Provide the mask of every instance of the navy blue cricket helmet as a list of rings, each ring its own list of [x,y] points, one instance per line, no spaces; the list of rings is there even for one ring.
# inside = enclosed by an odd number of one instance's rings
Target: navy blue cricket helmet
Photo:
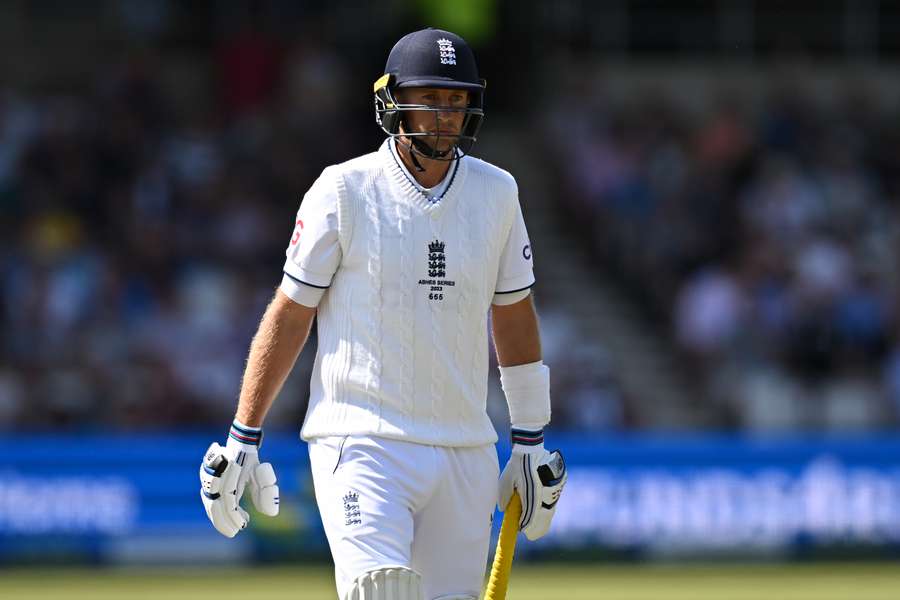
[[[383,75],[374,84],[376,121],[387,134],[395,138],[402,136],[410,140],[410,149],[430,159],[447,160],[467,154],[473,145],[484,118],[483,97],[486,81],[479,78],[474,53],[464,39],[453,33],[438,29],[429,28],[408,34],[399,40],[390,52]],[[464,112],[465,116],[460,133],[451,148],[441,151],[436,150],[437,134],[401,131],[404,113],[412,110],[436,113],[454,111]],[[465,90],[469,92],[468,107],[456,109],[415,104],[399,104],[395,98],[395,89],[415,87],[428,87]]]

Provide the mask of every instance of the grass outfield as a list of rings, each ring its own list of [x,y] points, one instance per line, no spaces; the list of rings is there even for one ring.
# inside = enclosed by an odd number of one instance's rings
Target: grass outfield
[[[847,564],[716,566],[675,565],[661,566],[519,566],[514,568],[508,600],[872,600],[900,600],[900,565],[882,564]],[[154,569],[75,570],[71,569],[0,569],[0,597],[18,600],[28,599],[79,600],[83,599],[172,600],[207,598],[218,600],[257,597],[268,599],[335,600],[330,570],[323,568],[264,568],[233,571]]]

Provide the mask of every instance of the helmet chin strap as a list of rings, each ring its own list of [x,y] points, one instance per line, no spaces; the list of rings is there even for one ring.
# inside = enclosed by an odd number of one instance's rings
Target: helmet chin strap
[[[425,170],[416,156],[417,152],[426,157],[433,158],[444,158],[450,151],[450,149],[443,151],[438,151],[417,137],[410,137],[410,156],[413,163],[418,172],[424,172]]]
[[[413,147],[418,140],[411,139],[410,144],[410,152],[409,152],[411,160],[414,166],[419,173],[426,171],[419,161],[416,155],[416,151],[413,151]],[[423,145],[426,145],[422,142],[419,142]]]

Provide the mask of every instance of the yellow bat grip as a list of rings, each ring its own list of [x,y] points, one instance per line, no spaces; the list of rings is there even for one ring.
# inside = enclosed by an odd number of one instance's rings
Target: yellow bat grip
[[[505,600],[506,596],[522,510],[521,504],[518,494],[514,491],[512,497],[505,510],[494,558],[484,600]]]

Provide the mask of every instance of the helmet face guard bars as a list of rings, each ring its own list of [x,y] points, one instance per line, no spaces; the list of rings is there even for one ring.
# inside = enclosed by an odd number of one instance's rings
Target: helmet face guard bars
[[[482,104],[484,81],[478,90],[467,87],[459,87],[470,92],[469,106],[464,108],[431,106],[418,104],[400,104],[395,100],[391,87],[394,77],[388,73],[376,81],[374,86],[375,120],[385,133],[396,139],[400,137],[408,138],[409,142],[404,144],[407,148],[423,157],[434,160],[449,160],[468,154],[475,142],[484,118]],[[438,113],[449,113],[456,112],[466,114],[458,135],[444,135],[425,132],[411,132],[401,131],[404,113],[412,111],[432,113],[435,120],[435,129],[437,129]],[[444,89],[458,89],[449,82],[434,82],[433,87]],[[439,149],[441,141],[445,139],[452,139],[455,143],[444,150]],[[427,87],[418,85],[408,87]]]

